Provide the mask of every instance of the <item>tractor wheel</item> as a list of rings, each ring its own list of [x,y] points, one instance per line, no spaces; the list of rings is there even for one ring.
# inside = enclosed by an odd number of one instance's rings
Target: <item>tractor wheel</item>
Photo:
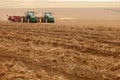
[[[44,23],[44,21],[42,17],[41,19],[41,23]]]
[[[55,21],[51,22],[54,23],[55,23]]]

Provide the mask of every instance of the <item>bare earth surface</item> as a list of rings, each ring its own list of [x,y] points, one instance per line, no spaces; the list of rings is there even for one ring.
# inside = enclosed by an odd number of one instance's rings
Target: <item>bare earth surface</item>
[[[76,11],[73,16],[69,16],[72,14],[67,15],[68,13],[65,14],[58,12],[60,14],[56,16],[56,20],[57,20],[55,24],[51,24],[37,23],[38,24],[30,23],[15,23],[4,21],[0,21],[0,80],[120,80],[120,17],[116,11],[119,11],[117,10],[112,10],[114,11],[108,10],[108,11],[105,16],[104,9],[100,9],[101,11],[93,9],[88,9],[86,12],[86,9],[82,9],[82,11],[80,11],[81,16],[79,15],[75,15]],[[8,11],[12,16],[12,11],[7,9],[0,9],[1,20],[6,19],[5,16]],[[66,16],[64,17],[75,17],[75,20],[60,20],[59,18]],[[13,11],[14,15],[15,13],[14,8]],[[69,12],[73,11],[68,9]],[[95,13],[91,11],[96,11]],[[19,10],[16,11],[19,12]]]
[[[108,26],[104,26],[96,24],[95,26],[88,26],[89,20],[88,23],[86,21],[86,25],[78,24],[75,25],[71,23],[71,25],[69,24],[61,24],[57,23],[53,24],[39,24],[41,23],[35,24],[20,23],[4,22],[0,22],[0,80],[119,80],[120,78],[120,29],[119,24]],[[109,22],[109,24],[112,23],[113,22]]]

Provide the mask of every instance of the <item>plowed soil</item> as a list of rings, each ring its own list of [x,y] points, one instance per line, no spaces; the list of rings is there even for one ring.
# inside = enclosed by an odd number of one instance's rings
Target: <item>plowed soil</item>
[[[83,21],[79,25],[76,21],[76,23],[63,22],[65,23],[45,24],[38,23],[36,24],[32,23],[26,24],[28,23],[20,23],[4,22],[0,22],[0,80],[119,80],[120,78],[120,25],[118,20],[118,23],[112,22],[101,23],[97,24],[94,20],[91,24],[89,20],[88,23]]]

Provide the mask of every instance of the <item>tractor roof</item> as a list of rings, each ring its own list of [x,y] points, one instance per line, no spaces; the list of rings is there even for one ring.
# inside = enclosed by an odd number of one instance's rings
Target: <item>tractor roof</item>
[[[34,13],[34,11],[27,11],[27,13]]]
[[[51,12],[45,12],[43,13],[52,14],[52,12]]]

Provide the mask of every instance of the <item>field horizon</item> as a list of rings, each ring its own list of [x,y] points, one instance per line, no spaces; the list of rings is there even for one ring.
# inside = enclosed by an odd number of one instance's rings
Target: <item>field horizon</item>
[[[120,7],[120,1],[51,1],[47,0],[41,1],[24,1],[26,0],[22,1],[21,0],[15,1],[10,0],[12,1],[5,0],[7,1],[1,1],[0,6],[0,8],[83,8],[87,7],[85,8],[95,7],[100,8],[101,7],[105,7],[103,8],[108,7]]]
[[[55,19],[58,21],[60,21],[65,18],[66,19],[67,17],[68,22],[70,18],[71,19],[74,21],[75,20],[79,21],[80,20],[120,20],[120,15],[119,17],[120,12],[120,8],[18,8],[20,9],[14,8],[0,8],[1,13],[0,14],[1,18],[0,16],[0,20],[4,20],[3,21],[7,20],[8,17],[5,15],[14,16],[12,15],[19,16],[23,16],[26,11],[33,11],[37,12],[36,16],[42,16],[42,13],[47,11],[50,12],[54,13]]]

